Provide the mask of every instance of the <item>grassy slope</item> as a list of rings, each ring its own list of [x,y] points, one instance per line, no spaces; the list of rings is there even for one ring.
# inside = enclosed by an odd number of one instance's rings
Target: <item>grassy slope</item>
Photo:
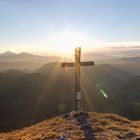
[[[66,118],[60,117],[56,117],[51,119],[47,120],[35,125],[11,132],[7,133],[0,133],[0,140],[58,140],[58,139],[61,134],[65,134],[67,138],[67,140],[85,140],[85,136],[84,132],[81,128],[80,124],[77,121],[76,117],[70,117]],[[88,114],[88,122],[91,127],[92,127],[94,134],[93,134],[96,139],[97,140],[117,140],[121,139],[126,140],[136,140],[137,137],[140,136],[140,122],[134,122],[120,116],[111,114],[102,114],[91,112],[89,113]]]

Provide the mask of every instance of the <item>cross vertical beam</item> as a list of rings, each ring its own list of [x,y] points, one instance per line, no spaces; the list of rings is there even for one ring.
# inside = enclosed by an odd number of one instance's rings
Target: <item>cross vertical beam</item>
[[[79,47],[75,49],[75,63],[69,62],[71,63],[63,63],[62,62],[61,67],[75,67],[75,110],[81,110],[82,108],[82,95],[81,91],[80,76],[80,66],[90,66],[94,65],[94,61],[85,62],[81,62],[81,48]]]
[[[82,107],[81,103],[82,97],[81,93],[80,78],[80,68],[81,54],[81,48],[79,47],[75,49],[75,94],[76,92],[75,97],[75,102],[76,106],[75,104],[75,110],[81,110],[82,108],[80,107]]]

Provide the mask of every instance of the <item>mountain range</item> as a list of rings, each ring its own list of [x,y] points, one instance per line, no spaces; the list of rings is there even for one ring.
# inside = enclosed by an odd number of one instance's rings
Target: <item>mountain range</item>
[[[75,102],[75,85],[74,80],[75,76],[74,72],[74,68],[61,68],[61,62],[65,62],[68,59],[61,59],[61,61],[59,57],[53,57],[41,56],[30,54],[25,52],[17,54],[11,52],[7,52],[0,55],[0,113],[1,111],[0,120],[0,131],[6,131],[15,129],[42,121],[44,119],[74,110]],[[95,66],[81,67],[81,84],[83,99],[83,109],[90,111],[103,112],[116,113],[134,120],[139,118],[140,114],[139,85],[140,68],[139,57],[116,58],[105,54],[100,54],[96,53],[96,55],[92,54],[88,55],[82,55],[82,61],[93,60],[95,59]]]
[[[52,56],[45,56],[35,55],[25,52],[20,53],[18,54],[8,51],[7,52],[0,54],[0,71],[2,71],[8,69],[17,69],[27,71],[32,71],[38,68],[42,65],[48,63],[58,61],[60,60],[60,57]]]
[[[70,62],[73,60],[70,58],[64,58],[53,56],[47,56],[35,55],[25,52],[20,53],[18,54],[8,51],[7,52],[0,54],[0,71],[2,71],[8,69],[16,69],[23,70],[27,72],[31,72],[37,69],[43,65],[47,63],[54,62]],[[140,66],[140,57],[124,57],[124,58],[116,56],[112,54],[108,54],[104,52],[90,52],[92,53],[83,54],[82,57],[82,61],[90,61],[94,60],[96,64],[104,64],[102,63],[110,64],[122,70],[135,75],[140,75],[140,70],[139,72]]]
[[[0,113],[1,111],[0,120],[0,131],[12,130],[16,128],[20,128],[24,126],[28,126],[29,124],[33,124],[50,117],[69,112],[73,110],[75,105],[74,101],[75,97],[74,92],[75,94],[74,73],[74,68],[61,68],[61,63],[48,63],[35,70],[32,72],[27,72],[15,69],[11,69],[0,72]],[[81,85],[83,97],[83,109],[85,110],[101,112],[115,112],[115,110],[118,114],[129,116],[131,119],[131,113],[126,111],[122,114],[122,108],[117,112],[115,107],[118,107],[118,104],[115,105],[116,100],[113,98],[119,97],[118,100],[120,100],[121,96],[117,96],[123,88],[127,83],[129,81],[135,77],[134,75],[123,71],[112,66],[108,64],[102,64],[93,66],[85,67],[81,67]],[[135,86],[130,86],[131,91],[137,90]],[[138,117],[133,114],[133,119],[138,119]],[[126,100],[125,100],[126,103],[132,103]],[[107,94],[104,96],[103,92]],[[138,93],[132,92],[136,95]],[[137,98],[138,96],[133,97]]]

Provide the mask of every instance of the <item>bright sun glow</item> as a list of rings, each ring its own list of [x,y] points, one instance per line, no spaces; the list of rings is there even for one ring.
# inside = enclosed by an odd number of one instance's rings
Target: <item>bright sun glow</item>
[[[72,31],[64,31],[62,32],[58,32],[50,35],[48,39],[48,45],[51,46],[50,50],[55,51],[53,52],[58,53],[60,52],[63,56],[68,55],[73,55],[74,48],[77,47],[84,47],[86,43],[86,36],[83,34]]]

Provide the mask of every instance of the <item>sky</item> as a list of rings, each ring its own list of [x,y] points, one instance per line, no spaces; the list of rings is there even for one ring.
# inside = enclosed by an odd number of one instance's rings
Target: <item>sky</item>
[[[93,48],[100,46],[118,46],[122,45],[126,46],[135,46],[140,44],[140,27],[139,29],[140,21],[140,0],[0,0],[0,52],[8,50],[18,51],[43,52],[51,53],[65,50],[70,52],[69,47],[82,46]]]

